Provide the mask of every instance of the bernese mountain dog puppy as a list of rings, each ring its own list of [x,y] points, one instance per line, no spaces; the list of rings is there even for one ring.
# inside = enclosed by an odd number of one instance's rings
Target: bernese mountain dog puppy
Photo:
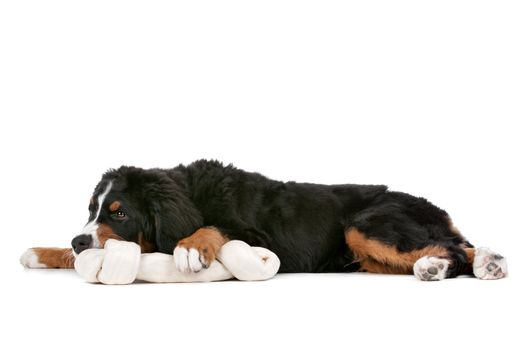
[[[447,213],[425,199],[398,192],[390,191],[383,185],[328,185],[275,181],[259,174],[244,171],[217,161],[199,160],[187,166],[180,165],[172,169],[144,169],[126,166],[106,172],[96,187],[89,203],[89,219],[82,232],[71,241],[72,249],[32,248],[25,252],[20,262],[27,267],[72,268],[76,255],[88,248],[102,248],[109,238],[137,242],[144,253],[157,252],[173,254],[176,266],[180,271],[196,272],[207,267],[216,257],[218,251],[225,242],[234,239],[242,240],[253,246],[265,247],[276,253],[282,262],[279,272],[340,272],[367,271],[373,273],[412,274],[421,280],[429,281],[455,277],[461,274],[475,274],[478,278],[497,279],[507,275],[505,258],[485,248],[475,249],[455,227]]]

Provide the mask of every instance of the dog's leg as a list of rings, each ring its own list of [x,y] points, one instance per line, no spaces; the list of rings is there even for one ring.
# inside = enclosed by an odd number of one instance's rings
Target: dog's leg
[[[345,234],[346,241],[353,253],[357,261],[360,262],[361,267],[360,271],[365,271],[375,273],[404,274],[410,274],[414,272],[418,278],[428,280],[441,279],[445,278],[446,272],[450,264],[449,261],[450,255],[447,249],[443,247],[435,245],[430,245],[422,249],[416,249],[406,252],[401,252],[394,246],[377,239],[368,237],[362,232],[355,228],[350,228]]]
[[[177,246],[174,250],[174,259],[176,267],[182,272],[186,272],[190,271],[197,272],[203,268],[207,268],[215,259],[219,250],[228,240],[224,234],[218,229],[214,227],[206,227],[198,230],[190,236],[179,241]]]
[[[71,248],[42,248],[38,247],[36,248],[30,248],[21,256],[20,261],[23,266],[27,268],[63,268],[67,269],[74,268],[74,264],[75,258]]]
[[[486,249],[475,249],[454,226],[446,212],[436,207],[424,199],[397,192],[384,194],[379,201],[357,213],[353,214],[345,231],[346,242],[363,271],[379,273],[415,274],[418,279],[428,281],[441,280],[445,278],[452,278],[462,274],[470,274],[482,279],[494,279],[504,277],[507,273],[505,258]]]
[[[360,231],[354,228],[350,228],[346,233],[346,240],[356,259],[361,265],[360,271],[376,273],[395,274],[413,274],[419,279],[425,281],[435,281],[455,277],[463,273],[472,274],[473,248],[463,248],[459,246],[448,246],[436,244],[432,244],[420,249],[414,249],[407,251],[399,251],[395,245],[388,244],[380,240],[368,237]]]

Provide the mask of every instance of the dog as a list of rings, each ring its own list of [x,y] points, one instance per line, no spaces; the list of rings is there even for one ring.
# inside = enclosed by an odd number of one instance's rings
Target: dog
[[[147,169],[125,166],[107,171],[97,185],[89,202],[89,219],[81,233],[73,238],[70,249],[50,248],[31,248],[22,255],[21,263],[28,268],[72,268],[76,256],[88,248],[102,248],[108,239],[131,241],[139,244],[143,253],[158,252],[173,254],[176,268],[184,272],[197,272],[208,267],[216,258],[221,246],[229,240],[242,240],[253,246],[262,246],[275,252],[281,261],[280,273],[346,272],[365,271],[370,273],[413,274],[422,281],[434,281],[469,273],[483,279],[498,279],[507,276],[506,262],[503,257],[486,248],[475,249],[453,224],[448,214],[425,199],[400,192],[395,192],[382,185],[357,185],[353,184],[333,185],[275,181],[257,173],[247,172],[214,160],[199,160],[187,166],[181,165],[171,169]]]

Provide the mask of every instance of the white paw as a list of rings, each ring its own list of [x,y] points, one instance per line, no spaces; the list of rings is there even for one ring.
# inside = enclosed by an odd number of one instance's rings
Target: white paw
[[[20,262],[24,267],[29,268],[46,268],[47,266],[39,262],[38,256],[37,255],[34,250],[35,249],[29,249],[24,252],[20,258]]]
[[[449,261],[446,259],[428,256],[425,256],[416,261],[413,267],[414,274],[419,280],[426,281],[434,281],[443,280],[446,276],[446,272],[449,266]]]
[[[197,250],[193,248],[187,249],[183,247],[176,247],[173,254],[174,258],[175,265],[178,270],[182,272],[198,272],[204,268],[206,265],[202,263],[203,259]]]
[[[506,259],[502,256],[494,252],[487,248],[481,247],[476,249],[476,251],[473,263],[473,273],[477,278],[486,280],[499,279],[508,276],[507,264]]]

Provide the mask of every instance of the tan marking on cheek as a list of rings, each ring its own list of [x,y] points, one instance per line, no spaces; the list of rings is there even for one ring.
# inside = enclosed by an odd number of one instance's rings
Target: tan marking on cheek
[[[94,199],[95,198],[91,197],[89,203],[91,205],[95,204],[94,203]]]
[[[141,248],[141,252],[144,253],[150,253],[155,252],[155,244],[150,242],[145,239],[143,233],[141,232],[138,237],[138,243]]]
[[[109,209],[112,212],[114,212],[121,208],[121,203],[119,201],[115,201],[110,204]]]
[[[73,268],[75,259],[71,248],[42,248],[38,247],[36,248],[32,248],[38,258],[38,262],[45,265],[49,268]]]
[[[106,224],[100,224],[96,232],[97,238],[102,248],[104,247],[105,243],[108,239],[123,240],[125,240],[123,238],[116,234],[110,226]]]

